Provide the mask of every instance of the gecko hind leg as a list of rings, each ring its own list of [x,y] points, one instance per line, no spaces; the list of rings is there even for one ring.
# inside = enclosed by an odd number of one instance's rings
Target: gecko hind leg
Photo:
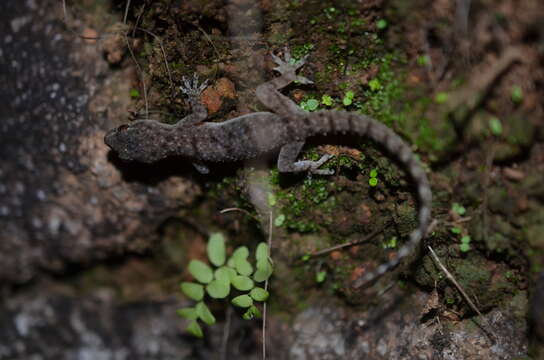
[[[310,172],[311,174],[324,175],[332,175],[335,171],[331,169],[318,169],[333,156],[328,154],[322,156],[319,160],[315,161],[306,160],[296,161],[298,155],[304,144],[304,142],[294,142],[283,146],[280,151],[278,158],[278,170],[281,172]]]
[[[183,84],[180,88],[181,91],[188,96],[188,100],[192,113],[181,119],[176,123],[183,125],[191,124],[195,124],[204,121],[208,115],[207,110],[200,100],[200,96],[202,92],[208,85],[208,79],[199,84],[198,75],[195,73],[192,79],[185,77],[182,78]]]

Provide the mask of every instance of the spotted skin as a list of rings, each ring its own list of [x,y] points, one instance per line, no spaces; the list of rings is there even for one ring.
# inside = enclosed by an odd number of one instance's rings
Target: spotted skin
[[[393,268],[416,248],[427,231],[430,221],[432,192],[425,172],[409,146],[393,131],[381,123],[367,116],[343,111],[319,111],[310,113],[302,110],[292,100],[280,93],[281,89],[293,82],[311,84],[310,80],[296,74],[297,70],[304,64],[305,58],[296,62],[291,61],[289,51],[285,51],[285,61],[272,54],[278,67],[274,68],[282,75],[256,88],[256,94],[261,103],[274,112],[252,113],[219,123],[203,122],[207,117],[206,109],[199,101],[200,92],[205,88],[205,84],[199,84],[197,79],[183,79],[184,85],[181,89],[189,98],[193,113],[173,125],[164,124],[150,120],[140,120],[109,131],[105,137],[105,143],[116,152],[121,159],[152,163],[170,156],[183,156],[191,160],[198,171],[206,174],[209,170],[204,163],[242,160],[252,158],[273,151],[279,151],[277,166],[280,172],[308,172],[320,175],[333,174],[331,169],[319,169],[331,156],[325,155],[317,161],[296,161],[307,138],[317,135],[340,134],[353,134],[367,137],[380,144],[404,166],[416,185],[419,204],[418,227],[410,233],[409,241],[399,250],[394,258],[354,281],[353,287],[358,288],[375,280]]]

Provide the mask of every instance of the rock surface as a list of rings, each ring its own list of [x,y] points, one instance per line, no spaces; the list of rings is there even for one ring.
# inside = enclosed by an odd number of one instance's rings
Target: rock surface
[[[112,86],[122,87],[128,80],[110,71],[96,46],[87,45],[73,33],[66,30],[62,21],[62,11],[59,1],[3,1],[0,5],[0,100],[2,107],[0,118],[0,234],[0,283],[21,283],[27,281],[43,270],[61,272],[70,262],[82,265],[128,251],[142,251],[152,243],[157,225],[181,206],[191,202],[198,189],[185,179],[164,176],[157,167],[134,171],[140,181],[132,182],[130,169],[123,174],[113,165],[103,141],[104,131],[127,119],[116,119],[115,115],[124,116],[127,112],[110,110],[122,106],[124,92],[116,93]]]

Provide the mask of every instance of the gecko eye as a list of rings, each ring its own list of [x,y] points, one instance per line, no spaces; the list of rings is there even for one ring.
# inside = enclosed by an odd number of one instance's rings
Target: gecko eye
[[[124,125],[119,126],[117,130],[118,132],[122,132],[128,129],[129,127],[130,126],[126,124],[122,124]]]

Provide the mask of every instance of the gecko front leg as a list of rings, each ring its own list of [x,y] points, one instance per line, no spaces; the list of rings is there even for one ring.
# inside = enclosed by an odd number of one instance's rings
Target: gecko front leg
[[[195,73],[192,80],[186,77],[182,77],[183,85],[179,87],[181,91],[188,96],[188,99],[192,113],[181,119],[176,124],[176,126],[190,126],[205,121],[208,115],[207,110],[203,103],[200,100],[200,96],[202,92],[208,85],[208,79],[200,84],[197,74]],[[197,171],[202,174],[207,174],[211,171],[203,162],[195,161],[192,164]]]
[[[207,110],[203,103],[200,100],[200,96],[202,92],[208,85],[208,80],[204,81],[203,83],[199,84],[199,80],[197,74],[195,73],[192,80],[185,77],[182,78],[183,84],[180,88],[181,91],[188,96],[188,100],[192,113],[181,119],[175,125],[187,125],[196,124],[205,120],[208,115]]]
[[[304,111],[293,101],[288,97],[282,94],[280,90],[295,81],[302,84],[312,84],[312,81],[302,76],[296,74],[297,70],[301,68],[305,63],[307,56],[295,62],[292,59],[288,49],[284,49],[284,53],[285,61],[273,54],[270,54],[277,65],[274,69],[282,75],[257,87],[256,91],[256,95],[260,102],[275,113],[285,116],[296,114],[304,114]]]

